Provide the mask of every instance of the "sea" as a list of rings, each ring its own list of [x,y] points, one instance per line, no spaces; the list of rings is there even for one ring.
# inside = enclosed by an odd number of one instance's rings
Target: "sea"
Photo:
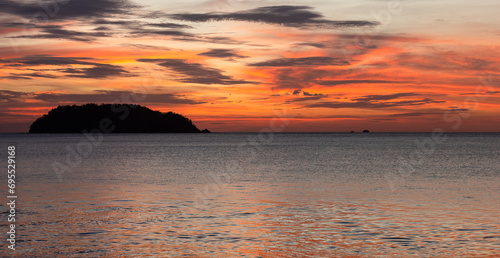
[[[0,134],[0,160],[4,167],[0,188],[0,204],[2,237],[0,256],[35,257],[500,257],[500,134],[490,133],[263,133],[160,134]],[[9,223],[8,217],[13,211],[7,204],[11,195],[7,182],[8,146],[15,146],[15,223]],[[9,249],[8,232],[11,224],[15,225],[15,250]]]

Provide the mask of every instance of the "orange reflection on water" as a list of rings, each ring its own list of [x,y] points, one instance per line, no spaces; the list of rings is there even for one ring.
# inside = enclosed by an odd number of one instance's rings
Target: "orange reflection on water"
[[[255,257],[339,257],[406,256],[434,256],[445,257],[475,255],[487,255],[499,252],[500,224],[495,216],[498,207],[488,207],[467,199],[459,204],[446,204],[423,199],[417,192],[403,191],[394,193],[387,190],[374,191],[371,196],[366,196],[362,187],[339,182],[330,186],[315,182],[298,185],[288,184],[228,184],[221,188],[202,205],[195,206],[195,185],[113,184],[102,182],[91,185],[75,184],[29,185],[23,189],[19,222],[20,240],[17,256],[133,256],[137,257],[160,256],[232,257],[236,256]],[[446,190],[438,190],[447,199]]]

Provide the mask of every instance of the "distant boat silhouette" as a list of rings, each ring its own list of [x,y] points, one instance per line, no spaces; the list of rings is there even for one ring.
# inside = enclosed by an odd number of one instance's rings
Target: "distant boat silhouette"
[[[172,112],[163,113],[158,111],[154,111],[144,106],[128,104],[86,104],[79,106],[75,105],[69,106],[59,106],[53,109],[46,114],[34,121],[30,127],[29,133],[80,133],[101,128],[103,132],[110,133],[209,133],[208,128],[201,131],[195,126],[191,120],[179,114]]]
[[[371,131],[367,130],[364,130],[361,132],[365,133],[369,133]]]

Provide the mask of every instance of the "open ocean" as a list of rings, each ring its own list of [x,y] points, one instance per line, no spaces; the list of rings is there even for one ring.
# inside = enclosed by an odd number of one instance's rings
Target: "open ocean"
[[[92,139],[76,134],[62,135],[0,134],[3,165],[7,166],[7,145],[16,146],[17,231],[15,252],[8,250],[4,232],[0,256],[15,255],[22,257],[114,256],[209,257],[439,257],[500,256],[500,134],[451,134],[441,135],[402,133],[283,133],[262,135],[255,133],[214,133],[204,134],[112,134]],[[2,231],[7,231],[7,172],[5,169],[0,190],[5,193],[0,206]]]

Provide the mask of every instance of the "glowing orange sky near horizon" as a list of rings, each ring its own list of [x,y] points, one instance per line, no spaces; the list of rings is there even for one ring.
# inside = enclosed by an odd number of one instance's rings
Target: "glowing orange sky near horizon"
[[[322,15],[300,25],[280,24],[265,21],[233,20],[196,22],[176,19],[168,15],[188,13],[210,14],[215,12],[240,19],[241,11],[252,12],[264,6],[261,2],[224,5],[225,1],[185,2],[186,9],[170,11],[161,9],[161,4],[151,0],[149,5],[165,12],[157,17],[139,15],[128,10],[126,15],[112,15],[96,18],[82,11],[76,12],[76,16],[86,15],[92,18],[84,21],[79,17],[57,16],[28,30],[22,28],[31,21],[15,14],[0,13],[0,110],[0,132],[26,132],[32,121],[58,105],[121,102],[140,104],[155,110],[176,112],[191,118],[200,129],[207,128],[215,132],[259,131],[267,127],[275,116],[287,121],[283,132],[339,132],[368,130],[383,132],[423,132],[441,128],[447,131],[500,131],[500,43],[500,33],[496,27],[498,18],[490,14],[490,9],[499,8],[500,4],[481,0],[482,6],[466,10],[454,6],[454,10],[467,17],[463,25],[448,14],[439,19],[434,12],[424,12],[425,4],[401,2],[400,10],[390,14],[390,22],[385,19],[377,20],[373,13],[389,12],[387,3],[356,2],[359,8],[350,16],[330,9],[352,10],[348,4],[311,3],[310,8],[292,7],[294,11]],[[368,26],[329,27],[330,21],[346,21],[359,20],[379,23]],[[140,92],[145,97],[138,101],[124,101],[134,92]],[[31,10],[27,3],[14,10]],[[113,0],[106,0],[118,8],[125,8]],[[73,6],[59,6],[61,14]],[[415,17],[428,18],[415,25]],[[131,11],[144,12],[147,6]],[[463,8],[471,3],[461,2]]]

